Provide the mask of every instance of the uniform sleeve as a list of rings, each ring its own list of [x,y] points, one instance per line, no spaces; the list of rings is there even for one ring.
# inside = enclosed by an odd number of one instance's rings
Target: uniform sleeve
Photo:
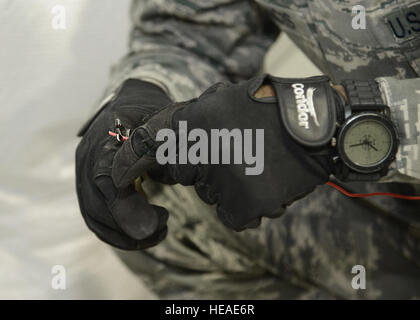
[[[420,88],[420,78],[407,79],[401,80],[390,77],[377,78],[384,100],[391,109],[391,116],[399,132],[400,140],[400,146],[396,158],[391,168],[390,173],[385,179],[385,181],[414,182],[420,183]]]
[[[175,101],[186,100],[197,96],[214,83],[223,80],[235,81],[248,78],[256,74],[261,67],[264,56],[268,48],[280,33],[269,20],[265,11],[250,1],[220,0],[137,0],[132,2],[131,13],[133,28],[131,33],[129,53],[113,69],[108,93],[113,92],[126,78],[135,78],[151,82],[159,86]]]

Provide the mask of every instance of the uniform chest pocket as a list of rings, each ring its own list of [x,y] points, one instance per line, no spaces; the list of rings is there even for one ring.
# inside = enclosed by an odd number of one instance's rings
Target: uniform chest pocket
[[[256,0],[263,7],[268,10],[272,17],[274,22],[279,26],[281,30],[289,35],[310,41],[313,39],[312,35],[314,30],[311,30],[309,8],[306,0],[282,1],[284,0]]]
[[[420,1],[408,1],[403,5],[394,1],[345,1],[331,0],[329,1],[318,1],[310,2],[310,11],[317,28],[317,35],[326,59],[335,66],[341,77],[349,76],[373,78],[380,76],[395,76],[401,78],[418,77],[418,50],[420,38]],[[358,10],[353,12],[357,5],[359,6]],[[365,20],[361,24],[359,19]]]

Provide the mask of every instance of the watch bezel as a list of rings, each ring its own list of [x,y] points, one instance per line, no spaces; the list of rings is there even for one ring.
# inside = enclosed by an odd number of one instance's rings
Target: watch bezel
[[[337,142],[338,156],[346,166],[355,171],[361,173],[375,173],[389,167],[389,166],[395,159],[395,155],[398,149],[399,141],[396,128],[390,119],[382,114],[370,112],[362,112],[350,116],[341,127],[338,136]],[[387,156],[381,161],[371,166],[362,166],[358,165],[348,158],[344,149],[344,140],[347,132],[358,123],[371,119],[379,122],[385,126],[391,135],[391,140],[392,144]]]

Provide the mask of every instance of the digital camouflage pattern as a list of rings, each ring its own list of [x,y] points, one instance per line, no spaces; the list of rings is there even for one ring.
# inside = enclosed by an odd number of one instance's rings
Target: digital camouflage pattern
[[[409,176],[420,180],[420,150],[419,146],[420,138],[420,78],[399,80],[395,78],[386,77],[388,78],[376,78],[383,90],[384,97],[391,109],[393,119],[398,128],[401,142],[401,145],[397,154],[397,158],[390,172],[386,178],[395,181],[409,181]]]
[[[160,245],[142,252],[118,252],[123,260],[162,298],[416,298],[420,298],[420,203],[387,198],[349,199],[327,186],[319,187],[313,193],[289,207],[281,218],[271,220],[265,219],[259,228],[237,233],[227,229],[217,220],[214,207],[202,203],[192,188],[180,186],[159,186],[148,180],[145,185],[150,201],[165,206],[170,212],[168,236]],[[420,160],[418,146],[420,102],[419,84],[420,66],[420,1],[336,0],[268,0],[246,1],[220,0],[141,0],[133,2],[132,12],[133,27],[129,54],[115,67],[108,93],[112,93],[125,78],[139,78],[160,85],[173,100],[180,101],[196,97],[213,83],[224,80],[237,81],[249,78],[260,71],[264,55],[281,30],[286,33],[313,62],[336,82],[345,79],[379,79],[385,99],[393,109],[393,117],[402,135],[402,145],[391,175],[395,181],[409,181],[410,177],[419,178]],[[420,194],[420,185],[404,183],[351,183],[346,188],[359,192],[388,191],[409,194]],[[366,269],[366,290],[354,290],[351,285],[353,265],[363,265]],[[353,30],[352,25],[352,6],[362,4],[366,10],[366,30]]]

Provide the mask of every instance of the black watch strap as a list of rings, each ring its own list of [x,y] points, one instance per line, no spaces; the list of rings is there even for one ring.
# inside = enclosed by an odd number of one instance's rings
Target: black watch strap
[[[375,80],[345,80],[341,83],[345,89],[347,96],[352,112],[373,111],[382,111],[388,107],[384,104],[378,84]]]
[[[378,84],[375,80],[345,80],[341,83],[346,92],[348,101],[347,107],[349,107],[349,114],[355,114],[367,111],[371,111],[379,113],[386,114],[389,108],[384,102]],[[343,181],[377,181],[387,172],[387,168],[377,172],[367,173],[359,173],[349,168],[342,162],[340,162],[335,169],[334,175],[339,179]]]

